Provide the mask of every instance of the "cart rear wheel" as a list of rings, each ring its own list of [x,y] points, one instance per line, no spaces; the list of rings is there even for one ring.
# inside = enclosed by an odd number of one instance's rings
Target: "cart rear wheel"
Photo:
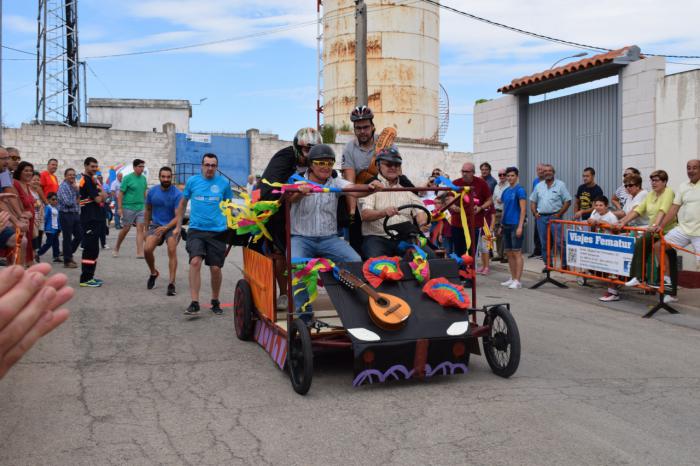
[[[295,319],[289,331],[289,346],[287,354],[287,361],[290,378],[294,391],[301,395],[305,395],[310,388],[312,380],[313,370],[313,356],[311,339],[309,331],[305,323],[299,319]]]
[[[491,325],[491,332],[483,337],[483,345],[485,356],[490,367],[495,374],[505,378],[509,377],[515,373],[519,365],[521,348],[518,328],[514,318],[506,306],[496,306],[489,309],[484,320],[484,325]]]
[[[250,286],[245,279],[240,279],[237,284],[234,299],[234,321],[236,334],[239,339],[246,341],[251,339],[253,331],[253,324],[254,306]]]

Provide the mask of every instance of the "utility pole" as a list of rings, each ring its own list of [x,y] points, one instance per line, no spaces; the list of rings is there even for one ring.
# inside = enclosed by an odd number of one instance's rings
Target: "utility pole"
[[[355,70],[356,74],[355,79],[356,106],[367,105],[368,101],[367,72],[367,7],[363,0],[355,0],[356,7],[355,18],[356,25]]]

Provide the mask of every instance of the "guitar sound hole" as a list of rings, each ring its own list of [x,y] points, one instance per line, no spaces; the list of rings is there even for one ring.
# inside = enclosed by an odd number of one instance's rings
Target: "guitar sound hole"
[[[387,306],[390,303],[384,298],[378,298],[380,299],[376,300],[376,303],[383,307]]]

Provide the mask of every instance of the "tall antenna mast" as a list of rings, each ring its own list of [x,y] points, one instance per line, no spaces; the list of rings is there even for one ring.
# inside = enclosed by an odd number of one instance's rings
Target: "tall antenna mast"
[[[79,66],[77,0],[38,0],[36,98],[35,120],[40,124],[57,123],[69,126],[80,126],[80,77]]]

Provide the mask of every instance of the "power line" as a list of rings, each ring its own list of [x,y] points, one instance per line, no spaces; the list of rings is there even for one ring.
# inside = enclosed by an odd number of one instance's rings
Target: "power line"
[[[442,4],[438,1],[434,0],[422,0],[425,2],[439,7],[465,17],[497,27],[521,34],[551,42],[591,51],[604,52],[612,51],[613,49],[575,42],[541,34],[511,26],[491,20]],[[684,55],[671,55],[647,53],[643,52],[643,55],[650,56],[656,56],[668,58],[693,59],[700,59],[700,56]]]
[[[32,55],[36,56],[36,53],[31,52],[15,48],[10,46],[2,45],[2,48],[25,54]]]

